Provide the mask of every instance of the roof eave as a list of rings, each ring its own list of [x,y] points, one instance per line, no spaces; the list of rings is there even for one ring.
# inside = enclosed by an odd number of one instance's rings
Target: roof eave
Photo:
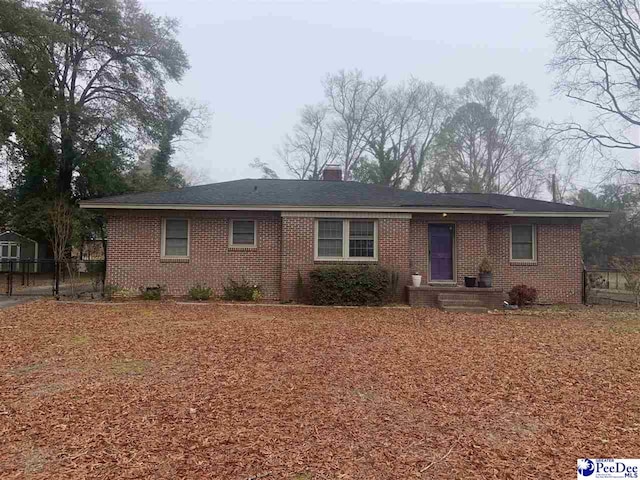
[[[353,211],[390,213],[393,212],[420,213],[463,213],[505,215],[515,212],[511,209],[482,208],[466,207],[387,207],[365,206],[336,206],[308,205],[302,206],[280,205],[212,205],[190,204],[147,204],[103,203],[86,201],[80,203],[80,207],[86,209],[151,210],[189,210],[226,211],[337,211],[351,212]]]
[[[0,232],[0,236],[3,236],[7,234],[13,234],[23,238],[34,243],[38,243],[38,242],[32,239],[12,230],[7,230],[3,232]]]
[[[506,209],[471,207],[386,207],[364,206],[319,206],[261,205],[213,205],[191,204],[147,204],[103,203],[86,201],[80,203],[80,207],[86,209],[131,210],[172,210],[195,211],[199,210],[208,211],[279,211],[302,212],[306,211],[313,212],[323,211],[332,212],[351,212],[355,211],[389,213],[395,212],[410,213],[429,213],[501,215],[515,217],[545,217],[568,218],[607,218],[611,212],[534,212],[516,211],[512,209]]]
[[[545,211],[537,212],[514,211],[506,216],[515,217],[536,217],[559,218],[608,218],[612,212],[600,211],[595,211],[591,212],[587,211],[583,212],[543,212]]]

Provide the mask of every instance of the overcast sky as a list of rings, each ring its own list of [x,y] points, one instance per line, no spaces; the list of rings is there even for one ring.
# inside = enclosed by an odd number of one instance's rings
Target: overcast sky
[[[180,40],[190,59],[191,68],[181,83],[171,88],[173,95],[206,103],[214,113],[208,138],[176,158],[177,163],[186,162],[207,172],[210,182],[258,176],[248,165],[256,156],[271,164],[281,176],[288,176],[273,151],[284,135],[291,130],[303,105],[322,101],[321,79],[329,72],[357,68],[369,76],[386,75],[390,82],[402,81],[412,75],[453,89],[462,85],[467,79],[499,74],[512,83],[524,82],[536,92],[540,103],[535,115],[543,119],[585,118],[585,113],[568,101],[552,95],[553,78],[546,66],[553,54],[553,43],[547,36],[547,26],[539,12],[540,2],[499,1],[352,1],[340,0],[317,2],[298,1],[142,0],[151,13],[176,17],[181,21]],[[592,183],[587,175],[579,181],[583,187]]]

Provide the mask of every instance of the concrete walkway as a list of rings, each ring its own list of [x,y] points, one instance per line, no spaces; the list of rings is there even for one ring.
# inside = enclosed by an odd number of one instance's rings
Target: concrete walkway
[[[42,297],[34,296],[13,296],[9,297],[0,295],[0,309],[7,308],[17,305],[21,304],[26,303],[40,299]]]

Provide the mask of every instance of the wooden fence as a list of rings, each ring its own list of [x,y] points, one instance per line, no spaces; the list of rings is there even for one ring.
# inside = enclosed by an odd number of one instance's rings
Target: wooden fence
[[[618,270],[610,268],[589,268],[584,270],[583,285],[583,302],[590,304],[630,304],[635,303],[635,298],[631,292],[625,288],[627,284],[623,274]]]

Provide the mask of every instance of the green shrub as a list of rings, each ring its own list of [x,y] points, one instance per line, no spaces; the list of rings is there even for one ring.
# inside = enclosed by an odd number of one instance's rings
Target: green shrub
[[[525,305],[534,303],[537,298],[537,291],[535,288],[524,285],[517,285],[512,288],[508,294],[510,304],[515,304],[521,307]]]
[[[340,265],[334,266],[320,267],[310,272],[310,287],[311,303],[318,305],[380,305],[384,303],[389,291],[390,276],[388,271],[380,267],[356,265]]]
[[[233,301],[254,301],[256,302],[262,299],[262,293],[260,285],[250,283],[244,278],[239,282],[238,282],[229,277],[227,285],[223,285],[223,299]]]
[[[166,287],[159,285],[151,287],[145,287],[140,287],[140,289],[143,300],[161,300],[162,296],[166,289]]]
[[[190,288],[188,293],[191,299],[196,300],[207,300],[211,298],[213,292],[211,288],[205,285],[197,284]]]
[[[116,284],[108,284],[104,286],[103,296],[107,299],[110,300],[115,296],[124,290],[123,289],[122,287]]]
[[[104,262],[100,261],[86,261],[85,264],[87,273],[92,274],[96,274],[103,273],[105,268]]]

